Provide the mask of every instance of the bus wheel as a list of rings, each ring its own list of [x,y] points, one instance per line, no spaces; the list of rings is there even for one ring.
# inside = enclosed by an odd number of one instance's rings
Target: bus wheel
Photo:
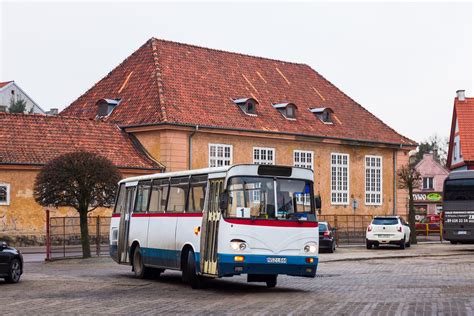
[[[140,246],[137,246],[134,251],[132,266],[133,264],[133,270],[135,274],[135,278],[136,277],[140,279],[144,279],[151,278],[153,273],[154,272],[150,269],[152,268],[145,267],[143,262],[143,258],[141,254]]]
[[[202,276],[198,275],[196,271],[196,264],[195,255],[193,250],[189,250],[187,257],[187,260],[185,269],[183,269],[183,279],[187,281],[190,285],[192,289],[197,289],[202,288],[203,284],[203,280]]]
[[[277,276],[279,275],[272,275],[268,276],[268,278],[266,282],[267,288],[272,288],[276,287],[277,283]]]

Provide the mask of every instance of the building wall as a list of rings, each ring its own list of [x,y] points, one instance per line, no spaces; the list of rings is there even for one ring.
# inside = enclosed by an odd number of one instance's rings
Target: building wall
[[[9,205],[0,205],[0,240],[6,240],[15,243],[19,243],[40,244],[44,242],[46,219],[45,208],[36,203],[33,196],[33,190],[35,178],[39,170],[14,169],[13,166],[10,170],[0,169],[0,183],[5,183],[10,185],[10,200]],[[58,216],[78,216],[77,210],[69,208],[49,208],[51,217]],[[101,208],[92,212],[91,215],[111,216],[112,210],[108,208]],[[124,176],[133,176],[139,174],[124,174]]]
[[[275,148],[275,163],[283,165],[293,165],[293,150],[299,150],[314,151],[315,193],[321,195],[323,201],[322,206],[322,214],[392,214],[394,213],[406,215],[406,193],[402,190],[396,188],[394,181],[394,153],[395,155],[397,168],[408,162],[408,153],[388,148],[380,148],[348,145],[309,141],[301,139],[283,139],[252,136],[221,134],[200,131],[192,136],[192,169],[209,167],[209,143],[226,144],[233,146],[233,164],[246,163],[253,163],[253,147],[266,147]],[[149,152],[153,151],[159,142],[161,150],[159,156],[154,157],[166,166],[166,171],[188,170],[188,142],[190,131],[173,131],[135,132],[135,134]],[[330,203],[330,163],[331,153],[345,153],[350,155],[349,205],[337,206]],[[365,205],[365,155],[373,155],[382,156],[382,180],[383,184],[382,195],[382,205],[378,206]],[[358,201],[359,208],[354,212],[352,205],[353,198]],[[394,187],[396,191],[396,206],[394,202]]]
[[[0,106],[5,106],[8,108],[10,104],[10,101],[12,97],[12,90],[15,91],[13,95],[15,99],[16,100],[20,98],[25,100],[26,102],[26,110],[29,112],[33,107],[33,113],[40,114],[46,114],[37,106],[36,106],[34,102],[17,87],[15,83],[13,83],[8,86],[4,87],[0,92]]]

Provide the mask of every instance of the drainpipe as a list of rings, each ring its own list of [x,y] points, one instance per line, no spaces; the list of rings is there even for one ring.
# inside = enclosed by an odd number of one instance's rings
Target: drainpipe
[[[397,172],[396,168],[397,164],[397,150],[394,150],[393,153],[393,215],[398,215],[396,214],[397,204]]]
[[[195,127],[195,130],[189,135],[188,140],[188,150],[189,154],[188,156],[189,160],[188,165],[188,169],[191,170],[192,168],[192,150],[193,148],[192,143],[192,139],[195,133],[198,131],[199,127],[197,124]]]

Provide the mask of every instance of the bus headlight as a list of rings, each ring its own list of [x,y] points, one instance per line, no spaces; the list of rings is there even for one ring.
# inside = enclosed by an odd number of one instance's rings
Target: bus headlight
[[[243,241],[231,241],[231,248],[235,251],[243,251],[247,248],[247,244]]]
[[[307,253],[316,253],[316,252],[318,248],[317,244],[313,243],[310,243],[304,246],[304,252]]]

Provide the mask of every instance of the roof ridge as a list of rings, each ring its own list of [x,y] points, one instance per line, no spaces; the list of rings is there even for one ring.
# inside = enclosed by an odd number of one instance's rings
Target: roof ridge
[[[399,133],[394,129],[391,127],[381,119],[372,113],[355,100],[340,89],[329,80],[327,79],[316,70],[311,67],[312,66],[306,65],[304,65],[308,67],[315,73],[332,86],[340,93],[344,96],[348,98],[350,100],[365,112],[369,114],[374,118],[379,121],[397,135],[401,136],[401,141],[407,141],[408,145],[413,145],[417,144],[417,142]]]
[[[25,114],[23,113],[10,113],[0,112],[0,116],[3,116],[2,115],[6,117],[11,116],[23,117],[24,118],[33,119],[33,117],[37,118],[39,117],[54,120],[52,119],[66,120],[87,121],[92,122],[118,126],[116,123],[108,122],[106,121],[89,118],[81,117],[70,116],[58,115],[50,115],[38,113]]]
[[[210,51],[236,55],[270,61],[278,62],[296,65],[306,65],[305,63],[301,63],[289,61],[281,60],[282,59],[271,58],[259,56],[242,53],[213,48],[206,47],[193,44],[184,43],[168,40],[152,37],[151,40],[179,45],[179,46],[183,46],[195,48],[202,49]]]
[[[158,99],[160,110],[162,117],[162,121],[166,122],[168,121],[166,107],[165,102],[165,98],[163,92],[163,83],[160,65],[159,66],[158,56],[157,39],[153,38],[150,39],[152,51],[153,62],[155,66],[155,73],[157,82],[158,94]]]

